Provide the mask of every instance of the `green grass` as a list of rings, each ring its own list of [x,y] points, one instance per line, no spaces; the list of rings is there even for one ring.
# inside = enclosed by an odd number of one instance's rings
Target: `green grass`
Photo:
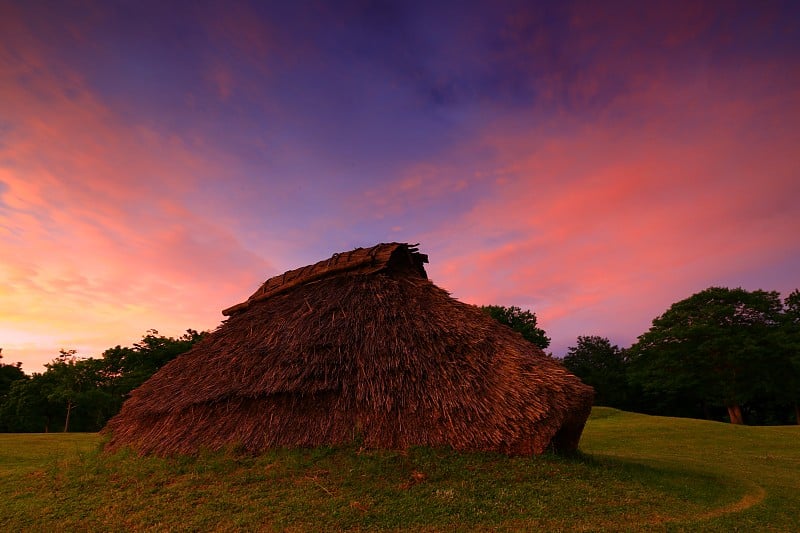
[[[687,474],[686,489],[688,493],[694,490],[692,479],[699,475],[714,479],[721,492],[717,501],[699,513],[679,512],[673,514],[666,522],[676,528],[722,531],[800,531],[800,426],[766,427],[736,426],[722,423],[678,418],[652,417],[604,408],[595,408],[581,443],[584,452],[606,465],[642,465],[662,473],[683,471]],[[648,522],[647,516],[638,520],[644,527]]]
[[[459,454],[448,450],[420,448],[405,453],[338,448],[306,450],[277,450],[256,458],[216,453],[194,458],[142,458],[126,454],[107,455],[97,452],[101,438],[95,434],[0,435],[0,531],[85,530],[124,531],[206,530],[225,531],[246,530],[287,531],[388,530],[467,531],[477,530],[614,531],[624,530],[797,531],[800,527],[796,514],[800,506],[800,427],[737,427],[704,421],[651,417],[596,407],[581,443],[582,453],[573,457],[510,458],[493,454]]]

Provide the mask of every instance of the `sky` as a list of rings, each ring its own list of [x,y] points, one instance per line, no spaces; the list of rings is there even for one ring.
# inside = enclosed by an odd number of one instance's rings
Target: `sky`
[[[800,7],[797,2],[675,1],[671,2],[391,1],[201,2],[0,0],[0,341],[4,363],[22,362],[25,372],[39,371],[63,349],[98,358],[107,347],[133,345],[151,328],[170,336],[218,327],[223,309],[244,300],[267,278],[353,248],[391,241],[420,243],[430,279],[462,302],[530,308],[552,340],[550,351],[561,357],[580,335],[601,335],[622,347],[630,346],[669,305],[713,285],[778,291],[784,296],[800,286]]]

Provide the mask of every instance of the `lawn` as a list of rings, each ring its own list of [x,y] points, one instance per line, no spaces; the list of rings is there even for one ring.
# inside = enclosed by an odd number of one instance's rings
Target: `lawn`
[[[360,450],[354,447],[305,450],[277,450],[257,458],[215,453],[193,458],[141,458],[123,453],[112,455],[97,453],[102,438],[95,434],[0,435],[0,530],[102,530],[106,531],[233,530],[300,531],[371,530],[458,531],[485,530],[593,531],[610,530],[800,531],[800,452],[798,427],[738,427],[705,421],[652,417],[597,407],[588,423],[578,456],[518,458],[479,453],[459,454],[448,450],[420,448],[402,452]]]
[[[761,427],[741,426],[690,419],[655,417],[596,407],[581,441],[581,449],[603,465],[642,465],[660,472],[686,472],[687,492],[691,490],[692,479],[698,475],[713,478],[726,494],[720,501],[699,513],[687,512],[677,513],[667,519],[687,529],[730,531],[800,531],[800,426]],[[650,517],[640,517],[640,523],[647,524]]]

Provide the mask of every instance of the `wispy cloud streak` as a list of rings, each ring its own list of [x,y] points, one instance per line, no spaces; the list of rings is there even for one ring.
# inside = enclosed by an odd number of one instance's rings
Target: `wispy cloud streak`
[[[179,13],[169,4],[143,2],[126,6],[90,2],[83,8],[4,3],[0,10],[0,166],[0,342],[6,356],[32,372],[66,346],[91,356],[114,344],[134,342],[149,327],[174,335],[186,328],[212,328],[220,322],[219,310],[245,298],[264,278],[349,248],[390,240],[423,242],[434,281],[469,303],[525,306],[535,310],[559,354],[579,335],[600,334],[626,345],[672,302],[715,283],[788,291],[798,286],[800,220],[795,205],[800,193],[796,152],[800,119],[800,49],[795,6],[780,4],[746,6],[715,2],[614,6],[593,2],[507,2],[427,5],[338,3],[336,9],[319,4],[241,2],[188,7]]]

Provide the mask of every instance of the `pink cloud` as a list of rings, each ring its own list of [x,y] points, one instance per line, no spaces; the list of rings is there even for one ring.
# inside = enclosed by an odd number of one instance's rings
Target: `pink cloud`
[[[355,198],[354,208],[362,208],[366,205],[375,217],[382,218],[399,216],[418,206],[438,202],[447,197],[458,193],[467,188],[472,180],[468,177],[458,175],[457,169],[454,165],[441,162],[434,163],[428,162],[413,162],[400,172],[400,176],[395,180],[384,183],[380,182]]]
[[[700,83],[654,83],[648,90],[613,103],[600,120],[570,125],[566,134],[553,136],[553,123],[522,128],[516,118],[498,122],[483,138],[496,154],[496,180],[490,196],[476,198],[473,208],[461,218],[445,222],[425,238],[443,257],[432,257],[431,276],[461,299],[478,304],[526,305],[535,309],[542,322],[563,344],[582,334],[620,335],[627,342],[647,328],[649,321],[675,301],[702,289],[796,254],[800,222],[792,202],[800,196],[795,149],[799,140],[794,126],[800,118],[796,92],[774,91],[783,74],[770,66],[736,74],[719,72]],[[794,287],[775,286],[766,278],[761,288],[788,291]]]
[[[37,370],[63,347],[78,347],[84,356],[95,355],[114,344],[135,342],[148,328],[157,328],[166,334],[178,334],[187,328],[214,328],[222,318],[218,311],[244,298],[274,268],[261,257],[247,249],[211,210],[196,211],[192,198],[196,191],[224,174],[229,158],[207,148],[199,152],[185,140],[145,126],[125,122],[97,99],[76,74],[48,62],[47,51],[20,26],[16,31],[17,54],[0,51],[0,100],[14,104],[4,107],[3,118],[9,128],[0,149],[0,241],[4,287],[0,294],[0,341],[8,360],[23,360],[27,371]]]
[[[233,75],[229,68],[223,65],[219,64],[211,68],[207,73],[207,77],[222,101],[227,101],[230,97],[234,88],[234,84]]]
[[[367,192],[367,208],[391,218],[418,217],[421,206],[434,211],[448,205],[456,183],[469,192],[469,207],[462,212],[443,210],[434,225],[408,238],[421,242],[432,258],[428,270],[433,280],[464,301],[477,304],[521,305],[533,308],[561,347],[583,334],[610,335],[625,343],[646,330],[651,320],[672,303],[712,284],[744,282],[744,274],[796,255],[800,222],[791,203],[800,196],[795,150],[799,140],[794,126],[800,118],[797,94],[785,80],[786,73],[772,64],[742,66],[745,72],[722,69],[708,70],[703,77],[686,79],[658,74],[632,92],[619,95],[592,117],[558,113],[555,118],[536,120],[537,115],[501,116],[477,138],[434,160],[411,162],[396,180]],[[792,290],[764,278],[762,289]],[[476,162],[469,153],[493,154]]]
[[[797,255],[797,156],[800,98],[798,73],[779,58],[711,62],[717,41],[691,46],[719,25],[718,42],[733,23],[703,5],[694,10],[668,8],[596,13],[589,2],[570,19],[575,32],[566,39],[532,11],[511,19],[491,61],[511,72],[538,72],[542,77],[500,77],[491,89],[504,97],[453,105],[454,136],[432,147],[426,160],[391,161],[389,181],[357,173],[368,142],[352,148],[352,157],[330,157],[335,150],[301,129],[323,126],[319,139],[341,131],[292,106],[291,93],[271,101],[266,85],[284,88],[270,68],[311,81],[315,74],[306,64],[326,63],[325,53],[244,7],[220,10],[200,21],[214,47],[201,47],[197,93],[179,95],[203,104],[202,92],[212,88],[212,98],[256,108],[286,127],[273,131],[252,126],[252,147],[276,159],[275,173],[299,164],[296,174],[255,183],[240,178],[261,164],[226,151],[199,131],[162,130],[156,120],[140,121],[132,108],[126,116],[95,93],[80,74],[55,59],[59,39],[47,43],[42,26],[84,39],[81,27],[46,20],[34,32],[9,4],[0,7],[0,101],[14,103],[4,107],[0,153],[0,277],[7,281],[0,289],[0,345],[10,361],[23,356],[29,372],[67,346],[91,356],[114,344],[134,342],[148,327],[178,335],[185,327],[212,328],[220,321],[219,310],[246,298],[265,277],[342,250],[324,239],[355,240],[380,233],[372,227],[379,218],[392,239],[422,241],[432,279],[464,301],[532,307],[545,328],[563,344],[582,334],[616,335],[627,342],[672,302],[717,282],[742,279],[743,274]],[[313,188],[318,204],[305,206],[296,179]],[[339,172],[341,190],[326,191],[325,177]],[[449,51],[456,66],[465,49],[454,44]],[[298,26],[310,31],[321,22],[301,21]],[[325,206],[327,192],[343,206]],[[319,181],[298,175],[319,172]],[[356,119],[352,129],[371,125]]]

